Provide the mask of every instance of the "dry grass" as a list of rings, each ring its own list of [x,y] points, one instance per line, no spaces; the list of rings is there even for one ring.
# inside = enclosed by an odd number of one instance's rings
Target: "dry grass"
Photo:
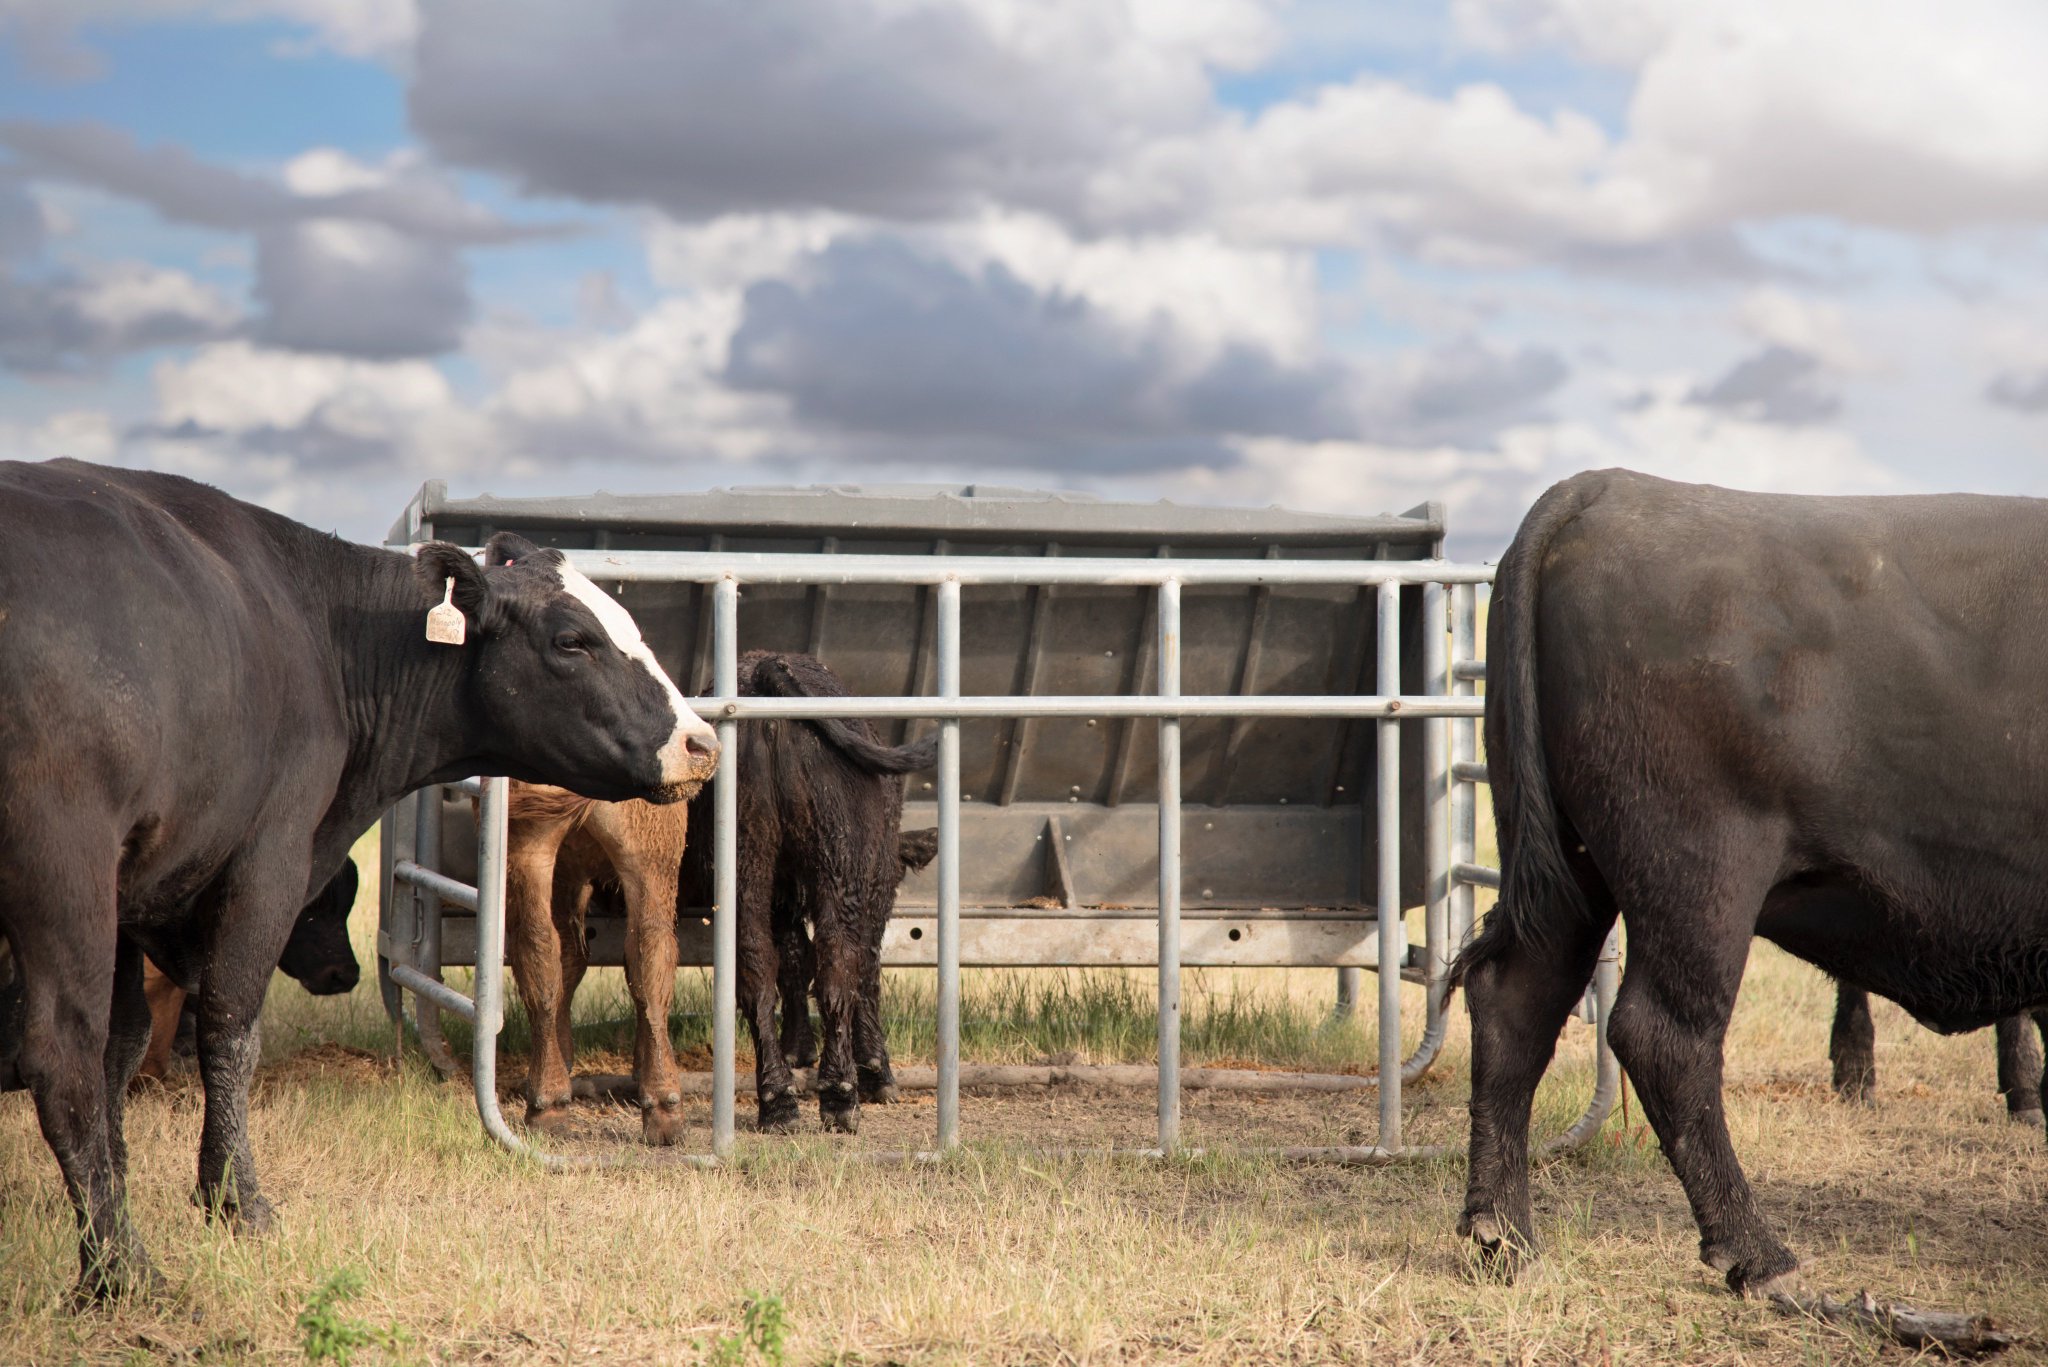
[[[966,1100],[967,1151],[925,1170],[877,1169],[850,1159],[859,1149],[922,1142],[932,1133],[930,1100],[871,1110],[859,1139],[745,1140],[736,1168],[543,1175],[487,1146],[465,1090],[393,1061],[371,983],[346,999],[313,1000],[280,978],[266,1016],[268,1057],[252,1109],[255,1147],[284,1229],[266,1242],[215,1232],[187,1202],[200,1120],[190,1080],[131,1108],[132,1194],[140,1227],[176,1290],[171,1303],[72,1315],[63,1302],[75,1267],[68,1210],[26,1095],[0,1096],[0,1360],[30,1362],[303,1360],[300,1311],[336,1271],[360,1270],[365,1289],[340,1312],[407,1335],[397,1349],[362,1348],[356,1361],[771,1361],[741,1330],[747,1296],[774,1297],[786,1314],[788,1362],[1812,1362],[1906,1358],[1899,1350],[1737,1301],[1695,1259],[1691,1218],[1653,1140],[1619,1120],[1589,1153],[1542,1165],[1534,1179],[1546,1259],[1514,1286],[1483,1276],[1451,1233],[1464,1183],[1461,1161],[1377,1171],[1282,1167],[1232,1152],[1246,1144],[1356,1142],[1375,1133],[1375,1098],[1189,1097],[1189,1137],[1212,1148],[1199,1162],[1048,1161],[1025,1150],[1031,1143],[1141,1143],[1151,1134],[1149,1094],[1072,1091]],[[1729,1043],[1729,1119],[1764,1200],[1824,1286],[1990,1311],[2031,1335],[2048,1335],[2048,1147],[2002,1119],[1989,1034],[1941,1040],[1879,1006],[1880,1107],[1840,1106],[1827,1092],[1828,988],[1818,974],[1759,944]],[[970,1056],[1145,1058],[1150,1046],[1148,975],[969,974]],[[1190,1060],[1355,1066],[1374,1057],[1370,1027],[1320,1033],[1330,973],[1189,974]],[[1409,1093],[1412,1140],[1462,1140],[1466,1049],[1462,1019],[1437,1070]],[[1543,1127],[1554,1131],[1577,1113],[1591,1081],[1589,1030],[1573,1025],[1538,1102]],[[903,974],[890,987],[907,1061],[929,1046],[906,1022],[929,1006],[922,983]],[[592,1106],[591,1132],[629,1138],[637,1117]],[[581,1015],[617,1014],[600,985]],[[584,1030],[593,1050],[618,1042],[601,1022]],[[693,1141],[705,1144],[709,1108],[700,1102]],[[685,1016],[676,1031],[690,1045],[703,1025]]]

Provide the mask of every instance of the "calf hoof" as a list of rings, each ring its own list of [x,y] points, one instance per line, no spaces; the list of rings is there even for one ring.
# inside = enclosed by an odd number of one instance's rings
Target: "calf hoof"
[[[762,1093],[759,1098],[757,1128],[762,1133],[792,1134],[798,1130],[800,1117],[800,1109],[793,1089]]]
[[[674,1146],[682,1142],[686,1128],[680,1102],[671,1104],[643,1105],[643,1143],[655,1147]]]
[[[863,1067],[858,1070],[858,1095],[862,1102],[881,1104],[893,1104],[899,1100],[900,1093],[892,1072],[885,1070],[873,1070]]]
[[[560,1138],[567,1135],[571,1128],[571,1115],[569,1106],[564,1103],[543,1107],[529,1106],[525,1118],[525,1124],[527,1128],[552,1138]]]

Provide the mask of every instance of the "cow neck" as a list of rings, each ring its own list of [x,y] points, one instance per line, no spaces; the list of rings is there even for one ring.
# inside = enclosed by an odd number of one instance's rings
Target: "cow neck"
[[[330,629],[348,736],[348,760],[322,831],[322,845],[338,841],[341,851],[398,798],[430,783],[469,776],[482,761],[478,724],[464,705],[469,671],[479,644],[474,633],[468,646],[454,647],[426,642],[423,625],[428,604],[409,556],[387,551],[348,546],[362,560],[355,572],[330,578]]]

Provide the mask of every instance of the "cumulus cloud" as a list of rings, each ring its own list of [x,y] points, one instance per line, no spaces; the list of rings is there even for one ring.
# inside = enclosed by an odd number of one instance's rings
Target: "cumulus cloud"
[[[82,35],[89,30],[125,21],[161,21],[197,18],[223,21],[280,20],[303,27],[307,38],[278,44],[287,55],[312,45],[350,56],[397,60],[406,54],[418,27],[418,0],[0,0],[0,37],[8,38],[23,66],[33,75],[48,81],[76,82],[103,77],[106,65]]]
[[[98,369],[121,354],[165,346],[203,342],[228,335],[240,325],[240,312],[215,290],[185,274],[137,262],[97,263],[77,272],[62,271],[40,276],[0,275],[0,366],[30,374],[78,373]]]
[[[2048,369],[2029,371],[2009,372],[1995,376],[1986,388],[1986,397],[1993,404],[2031,414],[2048,412]]]
[[[333,352],[376,359],[439,354],[456,348],[473,309],[461,254],[447,245],[408,237],[380,224],[317,219],[265,230],[257,235],[255,296],[266,306],[257,334],[267,343],[299,350]]]
[[[1244,339],[1206,345],[1159,318],[1139,327],[1119,320],[1082,295],[1033,287],[997,261],[974,272],[888,237],[836,241],[809,261],[796,282],[764,281],[749,288],[723,377],[738,388],[782,394],[799,420],[851,432],[929,439],[994,439],[1041,445],[1048,465],[1117,459],[1142,465],[1226,460],[1219,438],[1246,433],[1311,439],[1422,432],[1497,422],[1558,386],[1566,374],[1563,362],[1548,352],[1498,353],[1473,341],[1375,368],[1325,358],[1291,363]]]
[[[1078,210],[1074,196],[1107,156],[1146,138],[1190,131],[1215,120],[1210,68],[1257,58],[1274,39],[1264,6],[1247,0],[1178,4],[1165,0],[808,1],[768,6],[705,0],[597,0],[574,7],[479,0],[443,0],[425,12],[409,103],[415,127],[444,158],[501,171],[536,190],[594,200],[653,204],[686,221],[739,212],[821,208],[913,220],[950,215],[993,203]]]
[[[33,256],[41,251],[46,237],[47,225],[41,207],[18,178],[0,171],[0,261]]]
[[[1782,424],[1812,423],[1832,418],[1840,411],[1841,399],[1821,383],[1821,364],[1815,356],[1775,344],[1741,360],[1711,384],[1693,389],[1688,401],[1711,408],[1724,409],[1754,421]]]

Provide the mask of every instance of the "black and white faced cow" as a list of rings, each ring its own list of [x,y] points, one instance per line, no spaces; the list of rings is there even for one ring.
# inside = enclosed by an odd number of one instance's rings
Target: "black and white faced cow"
[[[126,1212],[122,1095],[150,1030],[141,986],[144,953],[198,997],[198,1054],[206,1097],[197,1200],[253,1229],[272,1223],[246,1140],[246,1105],[263,994],[302,905],[338,870],[352,842],[393,800],[421,786],[476,773],[511,776],[609,799],[685,799],[714,771],[715,734],[688,708],[620,608],[554,553],[501,536],[483,570],[460,547],[435,542],[408,556],[349,544],[180,477],[61,461],[0,464],[0,804],[0,922],[18,984],[16,1076],[30,1091],[80,1222],[81,1295],[102,1298],[155,1280]],[[460,614],[456,629],[428,639],[428,609],[445,600]]]

